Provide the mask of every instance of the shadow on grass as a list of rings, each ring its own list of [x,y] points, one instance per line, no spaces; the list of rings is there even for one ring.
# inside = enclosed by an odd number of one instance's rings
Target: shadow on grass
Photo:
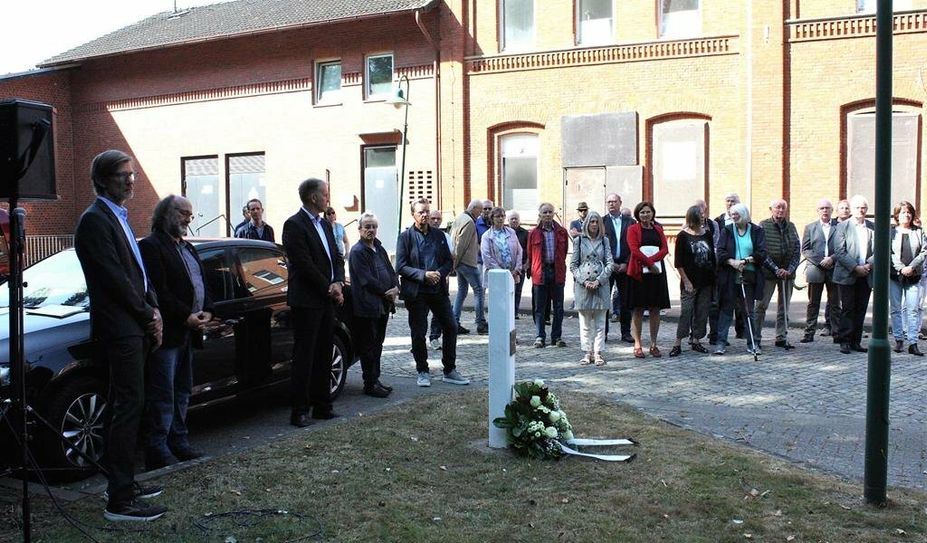
[[[559,394],[579,437],[632,437],[640,441],[635,462],[614,464],[571,458],[557,462],[528,460],[473,445],[486,439],[485,390],[422,398],[380,414],[317,427],[246,453],[228,455],[160,479],[166,493],[158,500],[171,510],[162,520],[123,532],[101,532],[103,500],[89,498],[66,506],[69,514],[91,527],[87,529],[100,541],[225,541],[229,535],[240,541],[448,541],[612,541],[616,542],[835,541],[871,542],[924,540],[927,535],[924,493],[892,490],[892,505],[884,510],[863,506],[858,485],[803,471],[785,462],[676,428],[589,394]],[[36,541],[80,541],[81,535],[62,521],[47,499],[36,501]],[[196,526],[209,514],[250,510],[287,511],[260,517],[211,520],[210,532]]]

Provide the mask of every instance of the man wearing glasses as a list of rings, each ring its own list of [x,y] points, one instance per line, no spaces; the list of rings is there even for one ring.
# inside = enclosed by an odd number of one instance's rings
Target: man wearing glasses
[[[162,323],[157,301],[124,205],[134,195],[135,171],[132,157],[121,151],[108,149],[92,160],[91,177],[97,198],[82,214],[75,231],[75,249],[85,277],[91,302],[90,317],[92,338],[100,345],[99,354],[109,370],[109,396],[110,416],[107,420],[105,436],[105,457],[108,470],[107,505],[103,516],[110,521],[147,521],[159,518],[167,511],[165,507],[147,504],[139,499],[154,497],[161,493],[160,487],[142,487],[134,482],[134,452],[144,405],[144,371],[147,354],[160,346],[162,339]]]
[[[809,301],[807,307],[805,332],[801,342],[806,343],[813,341],[817,325],[822,294],[826,287],[827,295],[827,302],[824,327],[821,334],[830,336],[837,327],[831,323],[840,323],[839,298],[836,285],[831,281],[835,263],[834,252],[835,230],[838,221],[832,217],[833,207],[830,200],[821,199],[817,207],[819,219],[807,225],[804,230],[802,241],[802,254],[808,263],[805,269]]]

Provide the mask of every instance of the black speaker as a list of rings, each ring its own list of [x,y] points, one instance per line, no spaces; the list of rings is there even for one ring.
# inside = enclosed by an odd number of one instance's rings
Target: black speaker
[[[24,199],[57,199],[55,171],[53,125],[53,108],[48,105],[27,100],[13,99],[0,102],[0,198],[14,197]]]

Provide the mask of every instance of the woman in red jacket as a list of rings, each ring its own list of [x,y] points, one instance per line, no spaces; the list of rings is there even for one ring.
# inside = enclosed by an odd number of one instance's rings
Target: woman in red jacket
[[[645,309],[649,310],[650,338],[650,354],[655,357],[663,356],[656,343],[660,324],[660,310],[670,307],[667,279],[663,259],[668,253],[667,240],[661,226],[655,223],[655,209],[652,203],[646,201],[638,203],[634,210],[634,217],[638,222],[628,227],[627,236],[630,253],[627,272],[628,280],[628,305],[633,310],[632,331],[634,342],[634,357],[644,358],[641,342],[643,313]]]

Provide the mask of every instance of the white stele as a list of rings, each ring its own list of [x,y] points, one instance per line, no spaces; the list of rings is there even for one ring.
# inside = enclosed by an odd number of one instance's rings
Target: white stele
[[[488,362],[489,366],[489,411],[488,415],[489,443],[490,448],[506,448],[508,444],[506,437],[506,429],[494,427],[493,420],[505,416],[505,406],[512,401],[515,378],[514,371],[514,353],[510,343],[514,330],[514,282],[510,271],[494,269],[488,272],[489,312],[488,318],[489,336]]]

